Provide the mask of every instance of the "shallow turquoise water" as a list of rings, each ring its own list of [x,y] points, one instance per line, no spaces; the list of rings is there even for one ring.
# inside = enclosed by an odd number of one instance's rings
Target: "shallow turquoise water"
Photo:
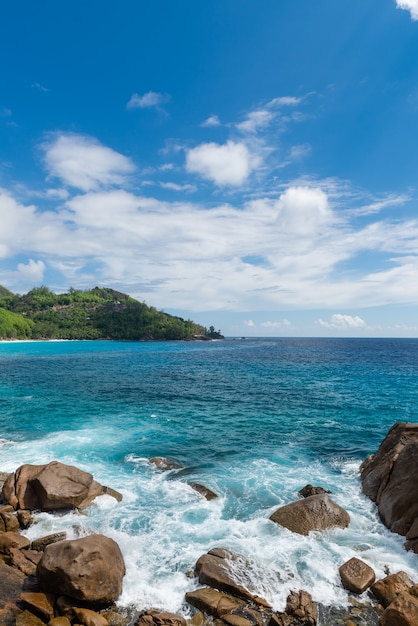
[[[281,609],[289,588],[308,588],[318,601],[344,603],[347,597],[338,584],[338,566],[353,555],[360,556],[382,574],[385,567],[407,569],[417,581],[416,556],[403,552],[402,539],[380,526],[374,507],[361,493],[358,477],[359,463],[374,451],[395,421],[418,421],[418,340],[250,339],[198,343],[37,342],[0,344],[0,469],[12,470],[22,463],[41,463],[56,459],[90,470],[98,480],[123,491],[124,499],[118,506],[109,498],[98,499],[85,518],[71,514],[59,517],[42,513],[40,523],[28,532],[33,536],[76,524],[80,533],[96,530],[113,536],[121,544],[128,570],[120,603],[184,611],[183,595],[196,584],[184,575],[201,553],[216,545],[225,545],[243,552],[254,562],[253,583],[256,590]],[[351,513],[351,528],[302,538],[267,521],[276,507],[297,498],[297,491],[309,482],[332,489],[335,499]],[[160,474],[147,463],[151,456],[168,456],[182,463],[184,470]],[[207,503],[186,484],[191,480],[204,483],[220,494],[220,499]]]

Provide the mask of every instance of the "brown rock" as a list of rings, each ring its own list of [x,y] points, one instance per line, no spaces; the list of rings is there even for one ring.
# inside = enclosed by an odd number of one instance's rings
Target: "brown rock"
[[[31,547],[33,551],[43,552],[48,545],[61,541],[66,540],[67,535],[66,532],[62,532],[58,533],[54,533],[37,539],[32,542]]]
[[[239,555],[233,553],[224,549],[213,549],[208,553],[200,557],[196,564],[196,570],[200,583],[214,588],[237,597],[250,600],[263,606],[270,607],[269,603],[252,592],[237,582],[233,569],[233,562],[238,559],[245,562],[245,559]],[[248,583],[250,586],[250,577],[248,577]],[[247,568],[250,568],[250,564],[247,564]]]
[[[287,599],[286,608],[286,612],[288,615],[296,617],[300,623],[309,626],[315,626],[318,619],[318,611],[316,603],[314,603],[311,596],[308,592],[302,590],[298,592],[291,591]]]
[[[331,492],[319,486],[314,487],[310,484],[308,484],[298,492],[301,496],[305,498],[310,496],[313,495],[326,494],[330,494]]]
[[[0,517],[2,522],[4,526],[4,530],[7,532],[17,532],[20,530],[20,526],[19,521],[16,515],[10,511],[8,506],[0,508]],[[10,507],[12,510],[13,511],[12,507]]]
[[[149,462],[154,465],[159,469],[163,471],[169,471],[177,469],[181,469],[183,466],[175,461],[171,459],[163,457],[154,457],[149,459]]]
[[[247,617],[242,615],[236,614],[227,614],[223,616],[223,622],[229,625],[230,626],[253,626],[253,622]]]
[[[36,566],[33,562],[26,558],[26,550],[22,551],[17,548],[10,548],[9,550],[10,564],[16,567],[22,571],[26,576],[36,576]]]
[[[54,616],[54,596],[50,594],[39,593],[33,592],[24,592],[20,594],[20,598],[23,602],[29,606],[29,608],[38,614],[43,618],[47,620],[51,620]]]
[[[16,626],[45,626],[45,622],[43,621],[28,610],[24,611],[16,615]]]
[[[187,624],[186,620],[182,617],[176,614],[151,610],[145,612],[140,616],[134,626],[186,626]]]
[[[24,549],[30,547],[30,541],[25,537],[15,532],[0,532],[0,553],[9,554],[10,548]]]
[[[26,529],[30,527],[34,522],[35,524],[35,519],[32,514],[28,511],[27,510],[19,509],[17,512],[17,516],[20,526],[22,529]]]
[[[401,571],[397,573],[389,575],[386,577],[375,582],[371,587],[372,592],[377,599],[386,609],[397,597],[399,595],[409,591],[413,584],[408,575],[405,572]]]
[[[15,473],[9,475],[3,486],[2,494],[4,502],[11,504],[14,509],[28,509],[32,510],[37,508],[38,498],[31,485],[31,479],[37,475],[44,466],[40,465],[30,465],[26,464],[19,467]]]
[[[15,626],[15,615],[17,608],[16,602],[17,602],[24,588],[26,580],[26,576],[20,571],[8,565],[4,562],[0,560],[0,624],[3,626]]]
[[[71,626],[71,624],[70,620],[66,617],[62,616],[59,616],[54,618],[48,622],[47,626]]]
[[[116,600],[122,591],[122,582],[125,571],[123,558],[118,545],[111,539],[102,535],[92,535],[84,538],[68,541],[63,541],[47,546],[37,568],[37,577],[42,590],[53,593],[61,594],[90,603],[108,604]]]
[[[406,535],[411,528],[418,515],[418,482],[414,479],[415,471],[418,467],[418,424],[412,424],[401,422],[394,425],[389,431],[376,453],[364,461],[360,468],[363,492],[377,503],[379,513],[382,520],[389,529],[402,535]]]
[[[231,612],[236,609],[245,605],[244,601],[238,598],[221,593],[221,592],[209,587],[204,587],[191,592],[187,592],[185,597],[186,601],[194,607],[207,614],[218,617],[222,617],[226,614]]]
[[[108,622],[105,617],[91,610],[83,608],[74,608],[73,612],[76,620],[83,626],[108,626]]]
[[[408,593],[402,593],[388,606],[381,616],[380,621],[380,626],[417,626],[418,622],[418,599]]]
[[[326,494],[318,494],[293,502],[278,509],[270,516],[270,520],[283,526],[294,532],[303,535],[307,535],[312,531],[323,530],[335,527],[346,528],[350,522],[349,514]]]
[[[196,491],[200,494],[207,500],[209,501],[218,498],[217,494],[207,487],[201,484],[193,482],[189,482],[188,484]]]
[[[355,593],[360,594],[370,587],[375,581],[375,572],[371,567],[359,559],[354,557],[339,567],[339,572],[342,584],[344,588]]]

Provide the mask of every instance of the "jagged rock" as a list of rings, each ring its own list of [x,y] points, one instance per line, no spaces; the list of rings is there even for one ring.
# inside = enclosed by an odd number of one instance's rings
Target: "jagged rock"
[[[22,571],[26,576],[36,576],[36,565],[30,560],[26,556],[26,550],[20,550],[17,548],[9,548],[9,552],[10,564],[16,567]]]
[[[335,527],[346,528],[350,522],[350,516],[344,509],[337,504],[326,494],[317,494],[288,504],[279,508],[270,516],[270,520],[295,532],[302,535],[308,535],[310,531],[324,530]]]
[[[16,615],[16,623],[15,621],[16,626],[45,626],[45,622],[39,618],[29,611],[26,610]]]
[[[386,609],[397,597],[399,595],[409,591],[413,584],[410,578],[405,572],[401,571],[400,572],[386,576],[386,577],[375,582],[371,587],[371,591],[377,599]]]
[[[233,570],[233,562],[239,559],[245,561],[243,557],[231,551],[221,548],[215,548],[199,558],[196,564],[196,570],[200,583],[214,588],[237,597],[249,600],[266,607],[270,607],[269,603],[265,600],[252,593],[242,585],[237,582]],[[250,567],[249,563],[246,568]]]
[[[360,470],[363,492],[377,504],[379,514],[384,524],[392,531],[405,536],[409,531],[418,517],[418,483],[415,479],[415,474],[418,467],[418,424],[399,422],[392,426],[379,448],[376,454],[369,457],[362,463]]]
[[[308,592],[302,590],[298,592],[291,591],[287,599],[286,608],[286,613],[291,616],[295,617],[303,624],[307,626],[315,626],[318,619],[318,611],[316,603],[314,603],[311,596]]]
[[[304,498],[308,497],[312,495],[325,494],[329,494],[332,492],[319,486],[314,487],[310,484],[308,484],[297,493]]]
[[[186,626],[187,623],[185,619],[179,615],[171,613],[166,612],[162,612],[154,610],[148,610],[141,615],[136,622],[134,626]]]
[[[217,494],[207,487],[199,483],[193,482],[189,482],[188,485],[203,496],[205,497],[205,499],[209,501],[217,498],[218,496]]]
[[[56,543],[60,541],[66,540],[67,535],[66,532],[60,532],[58,533],[54,533],[37,539],[32,542],[31,546],[32,550],[36,551],[43,552],[47,546],[53,543]]]
[[[48,592],[59,594],[64,594],[72,598],[92,603],[109,604],[118,598],[122,590],[122,580],[125,573],[124,561],[118,545],[111,539],[102,535],[91,535],[84,538],[54,543],[47,546],[37,567],[37,576],[41,589]]]
[[[226,614],[231,612],[236,609],[245,606],[245,601],[241,599],[228,595],[209,587],[204,587],[191,592],[187,592],[185,597],[186,601],[194,607],[207,614],[218,617],[222,617]]]
[[[360,594],[370,587],[375,581],[375,572],[371,567],[359,559],[354,557],[339,567],[339,572],[342,584],[344,588],[355,593]]]
[[[94,480],[92,475],[75,467],[53,461],[45,465],[23,465],[7,478],[3,486],[3,500],[10,504],[16,509],[21,509],[49,511],[77,508],[86,508],[98,496],[107,493],[111,495],[118,493],[103,486]]]
[[[150,463],[160,470],[164,471],[168,471],[180,469],[184,466],[171,459],[163,457],[154,457],[149,459]]]
[[[417,626],[418,622],[418,598],[408,593],[402,593],[387,607],[381,616],[380,621],[380,626]]]
[[[15,548],[22,549],[29,548],[30,542],[27,538],[15,532],[0,532],[0,553],[5,554],[9,554],[10,548]]]
[[[31,610],[33,610],[43,618],[49,621],[54,617],[54,603],[55,597],[51,594],[47,594],[36,592],[23,592],[20,596],[20,600],[27,604]]]
[[[18,600],[24,588],[26,581],[26,576],[20,571],[8,565],[0,559],[0,624],[3,626],[15,626],[15,613],[17,609],[16,603]]]
[[[35,523],[35,519],[33,515],[28,511],[27,510],[19,509],[17,512],[17,516],[20,526],[22,529],[26,529],[30,527],[31,525]]]
[[[0,530],[7,532],[15,532],[19,531],[20,527],[19,521],[17,517],[14,513],[14,509],[9,504],[0,508]]]

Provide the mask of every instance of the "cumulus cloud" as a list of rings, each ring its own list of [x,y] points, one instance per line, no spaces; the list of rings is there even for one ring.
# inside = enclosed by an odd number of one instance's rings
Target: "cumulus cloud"
[[[253,320],[249,319],[244,321],[244,325],[250,328],[254,328],[256,325]]]
[[[281,320],[283,321],[266,321],[261,323],[262,328],[273,329],[278,329],[291,326],[291,322],[286,319]]]
[[[135,167],[131,160],[119,153],[101,144],[95,139],[89,136],[73,134],[58,133],[51,136],[41,147],[44,152],[44,162],[50,177],[57,177],[65,184],[86,191],[97,189],[104,186],[117,185],[126,182],[126,177],[134,171]]]
[[[35,261],[31,258],[27,264],[19,263],[17,267],[17,278],[21,279],[25,282],[36,283],[42,282],[44,274],[45,269],[45,265],[42,260]]]
[[[277,224],[280,229],[291,234],[306,236],[314,234],[332,220],[332,212],[329,205],[327,194],[322,190],[318,188],[300,187],[290,187],[279,197],[278,208]]]
[[[188,172],[196,173],[220,186],[238,186],[243,184],[249,176],[252,170],[253,164],[251,155],[249,150],[245,144],[229,141],[225,144],[209,143],[202,144],[194,148],[189,150],[186,155],[186,168]]]
[[[342,314],[338,313],[331,316],[330,320],[326,321],[321,319],[317,321],[319,325],[325,328],[338,330],[357,329],[363,329],[367,327],[366,323],[363,319],[358,316],[354,316]]]
[[[396,0],[396,5],[397,3],[398,8],[408,10],[410,11],[411,17],[414,20],[418,20],[418,0]]]
[[[200,125],[203,127],[214,127],[222,125],[217,115],[211,115]]]
[[[127,104],[127,109],[146,108],[154,108],[159,109],[162,105],[170,100],[170,95],[161,93],[150,91],[142,95],[134,93],[130,99]]]

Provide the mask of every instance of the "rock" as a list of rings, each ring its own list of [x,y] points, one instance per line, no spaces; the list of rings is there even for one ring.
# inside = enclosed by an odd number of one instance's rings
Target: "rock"
[[[48,594],[32,592],[22,592],[19,599],[29,606],[29,608],[41,616],[43,619],[50,620],[54,617],[54,602],[55,598],[52,594]]]
[[[148,610],[141,615],[136,622],[134,626],[186,626],[187,624],[186,620],[182,617],[176,614],[152,610]]]
[[[344,509],[337,504],[326,494],[318,494],[293,502],[278,509],[270,516],[270,520],[283,526],[294,532],[303,535],[308,535],[310,531],[324,530],[335,527],[346,528],[350,522],[350,516]]]
[[[207,614],[212,616],[221,617],[240,607],[245,606],[245,601],[223,593],[212,588],[204,587],[191,592],[187,592],[185,597],[186,601],[194,607]]]
[[[402,593],[388,606],[381,616],[380,621],[380,626],[417,626],[418,622],[418,598],[413,596],[408,593]]]
[[[188,482],[189,486],[199,493],[209,501],[218,498],[217,494],[205,486],[201,484],[193,482]]]
[[[405,536],[413,525],[418,516],[418,483],[414,478],[415,472],[418,468],[418,424],[400,422],[392,426],[379,448],[376,454],[369,457],[364,461],[360,468],[363,492],[377,504],[379,514],[384,524],[392,531]]]
[[[67,535],[66,532],[61,532],[59,533],[54,533],[37,539],[32,542],[31,546],[32,550],[36,551],[43,552],[48,545],[61,541],[66,540]]]
[[[308,626],[315,626],[318,619],[318,610],[316,605],[313,601],[311,595],[307,592],[302,590],[298,592],[291,591],[287,599],[286,608],[286,613],[289,615],[297,618],[301,624]]]
[[[168,471],[180,469],[184,466],[171,459],[163,457],[154,457],[149,459],[150,463],[160,470],[164,471]]]
[[[405,572],[401,571],[400,572],[386,576],[386,577],[375,582],[371,587],[372,592],[377,599],[386,609],[397,597],[399,595],[409,591],[413,584],[409,576]]]
[[[89,609],[81,608],[74,608],[73,613],[76,620],[83,626],[108,626],[108,622],[105,617]]]
[[[303,498],[304,498],[308,497],[312,495],[326,494],[330,494],[331,492],[319,486],[314,487],[310,484],[308,484],[298,492]]]
[[[118,545],[111,539],[102,535],[91,535],[81,539],[62,541],[48,545],[37,567],[37,576],[41,589],[47,592],[66,595],[70,597],[90,603],[109,604],[117,599],[122,590],[122,582],[125,571],[124,561]]]
[[[15,626],[15,613],[17,609],[16,603],[18,600],[24,588],[26,581],[26,576],[20,571],[8,565],[0,559],[0,624],[3,626]]]
[[[200,583],[214,588],[237,597],[252,601],[263,606],[270,607],[269,603],[265,600],[252,593],[242,585],[237,582],[233,565],[234,561],[240,561],[244,564],[246,560],[242,556],[225,549],[219,548],[215,548],[199,558],[196,564],[196,570]],[[246,563],[245,569],[249,568],[250,564]],[[241,566],[241,575],[243,569]]]
[[[101,485],[93,479],[92,475],[75,467],[53,461],[45,465],[24,465],[17,469],[15,473],[9,476],[3,487],[3,500],[10,504],[16,509],[51,511],[78,508],[86,508],[98,496],[107,493],[111,495],[118,494],[118,498],[123,497],[115,491]]]
[[[20,526],[22,529],[26,529],[30,527],[31,525],[35,523],[35,519],[29,511],[21,509],[20,508],[17,512],[17,516]]]
[[[339,572],[342,584],[344,588],[355,593],[360,594],[370,587],[375,581],[375,572],[371,567],[359,559],[354,557],[339,567]]]
[[[16,619],[16,623],[15,621],[16,626],[45,626],[45,622],[39,618],[29,611],[27,610],[17,614]]]
[[[13,512],[13,507],[5,506],[0,509],[0,521],[6,532],[17,532],[20,530],[20,526],[19,521],[16,515],[9,510],[9,507]]]
[[[59,616],[54,618],[48,622],[47,626],[71,626],[71,624],[70,620],[66,617],[62,616]]]
[[[30,542],[27,538],[15,532],[0,532],[0,553],[5,554],[9,554],[10,548],[15,548],[22,549],[29,548]]]
[[[27,576],[36,576],[36,565],[30,560],[26,556],[26,551],[27,550],[23,551],[13,547],[9,549],[10,564],[16,567],[21,571]]]

